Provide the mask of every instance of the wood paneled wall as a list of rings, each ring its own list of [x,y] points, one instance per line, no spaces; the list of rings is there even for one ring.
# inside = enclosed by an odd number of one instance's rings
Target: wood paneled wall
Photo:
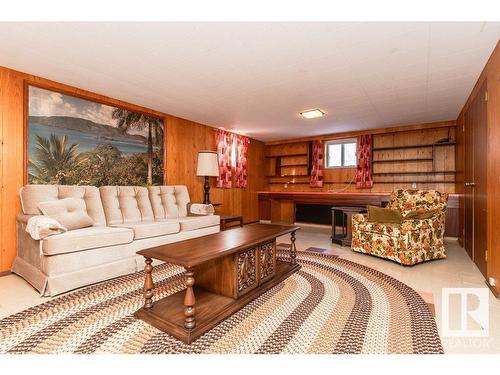
[[[203,180],[195,175],[197,152],[204,149],[215,150],[215,129],[207,126],[179,118],[160,112],[38,77],[6,68],[0,66],[0,187],[0,272],[9,271],[16,253],[15,217],[20,211],[18,190],[25,182],[25,84],[31,84],[98,101],[103,103],[153,115],[166,119],[167,126],[166,137],[166,184],[184,184],[188,186],[193,201],[202,201]],[[222,203],[219,211],[229,214],[243,214],[245,223],[258,220],[258,200],[256,191],[265,188],[263,177],[264,143],[251,139],[248,158],[249,170],[249,186],[245,189],[213,189],[211,197],[213,201]]]
[[[196,176],[196,169],[197,151],[202,150],[215,150],[216,146],[215,134],[216,129],[187,120],[167,115],[166,119],[167,125],[167,180],[169,184],[187,184],[192,201],[203,201],[203,188],[204,178]],[[210,197],[212,202],[222,204],[216,211],[223,214],[236,214],[243,215],[245,223],[258,221],[258,198],[256,192],[265,188],[265,182],[262,176],[264,172],[264,143],[255,140],[251,140],[248,153],[248,185],[246,189],[220,189],[215,187],[216,179],[211,177],[211,184]]]
[[[325,141],[333,139],[351,138],[363,134],[373,134],[373,158],[374,186],[370,189],[356,189],[354,181],[355,168],[342,168],[324,169],[324,188],[311,188],[308,183],[309,177],[303,175],[307,168],[297,166],[290,170],[286,169],[284,173],[281,167],[282,175],[294,174],[298,177],[287,176],[283,177],[267,177],[270,191],[299,191],[374,192],[388,192],[400,188],[412,188],[412,183],[416,182],[416,187],[420,189],[436,189],[444,192],[455,193],[455,144],[455,121],[442,122],[402,126],[393,128],[375,129],[369,131],[332,134],[316,137]],[[300,155],[293,158],[303,158],[301,155],[312,137],[307,138],[266,143],[266,176],[270,176],[275,166],[274,155]],[[441,139],[450,137],[453,143],[447,146],[431,147],[427,146]],[[423,147],[409,148],[404,147],[418,144]],[[413,159],[409,161],[390,161],[397,159]],[[433,170],[444,173],[428,173]],[[286,157],[287,163],[293,157]]]
[[[500,225],[500,112],[500,41],[496,46],[462,110],[457,120],[457,132],[456,165],[457,169],[456,192],[463,194],[464,190],[465,157],[469,156],[465,154],[465,114],[486,79],[487,85],[487,116],[488,128],[487,143],[483,149],[486,154],[487,163],[485,167],[487,171],[487,248],[488,252],[487,269],[487,276],[495,281],[496,285],[493,289],[500,295],[500,233],[498,229]],[[465,210],[463,196],[460,201],[460,234],[463,236]]]

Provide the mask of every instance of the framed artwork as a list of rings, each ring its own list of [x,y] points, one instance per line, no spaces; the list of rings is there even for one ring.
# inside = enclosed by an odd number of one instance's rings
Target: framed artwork
[[[28,94],[27,133],[27,160],[28,184],[39,184],[90,185],[96,186],[111,185],[162,185],[164,176],[164,120],[160,118],[49,90],[29,85],[27,89]]]

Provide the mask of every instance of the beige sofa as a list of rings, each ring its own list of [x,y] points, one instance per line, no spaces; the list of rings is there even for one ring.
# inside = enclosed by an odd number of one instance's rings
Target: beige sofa
[[[43,295],[53,296],[83,286],[142,270],[144,266],[144,259],[135,253],[142,249],[219,232],[220,217],[216,215],[194,216],[188,214],[189,195],[186,186],[179,185],[173,186],[138,187],[132,186],[105,186],[100,188],[88,186],[25,185],[20,191],[21,204],[23,213],[17,216],[17,256],[13,264],[12,271],[25,279]],[[34,215],[41,215],[38,205],[42,202],[64,199],[65,198],[76,198],[84,201],[87,214],[93,219],[93,226],[69,231],[47,237],[42,240],[34,240],[26,231],[27,221]]]

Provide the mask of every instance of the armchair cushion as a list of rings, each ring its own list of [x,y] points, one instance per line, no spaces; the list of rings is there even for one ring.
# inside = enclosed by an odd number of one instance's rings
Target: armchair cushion
[[[367,206],[368,214],[368,221],[378,223],[394,223],[399,224],[403,222],[403,217],[398,209],[394,209],[388,208],[383,208],[369,205]]]
[[[418,219],[418,220],[431,218],[435,216],[437,212],[437,210],[431,210],[419,209],[421,210],[412,211],[405,215],[404,218],[405,220],[414,219]]]

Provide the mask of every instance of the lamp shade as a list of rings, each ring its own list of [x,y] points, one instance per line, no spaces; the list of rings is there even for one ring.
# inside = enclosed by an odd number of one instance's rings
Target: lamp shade
[[[198,154],[197,168],[196,172],[197,176],[219,176],[218,163],[218,157],[216,151],[200,151]]]

